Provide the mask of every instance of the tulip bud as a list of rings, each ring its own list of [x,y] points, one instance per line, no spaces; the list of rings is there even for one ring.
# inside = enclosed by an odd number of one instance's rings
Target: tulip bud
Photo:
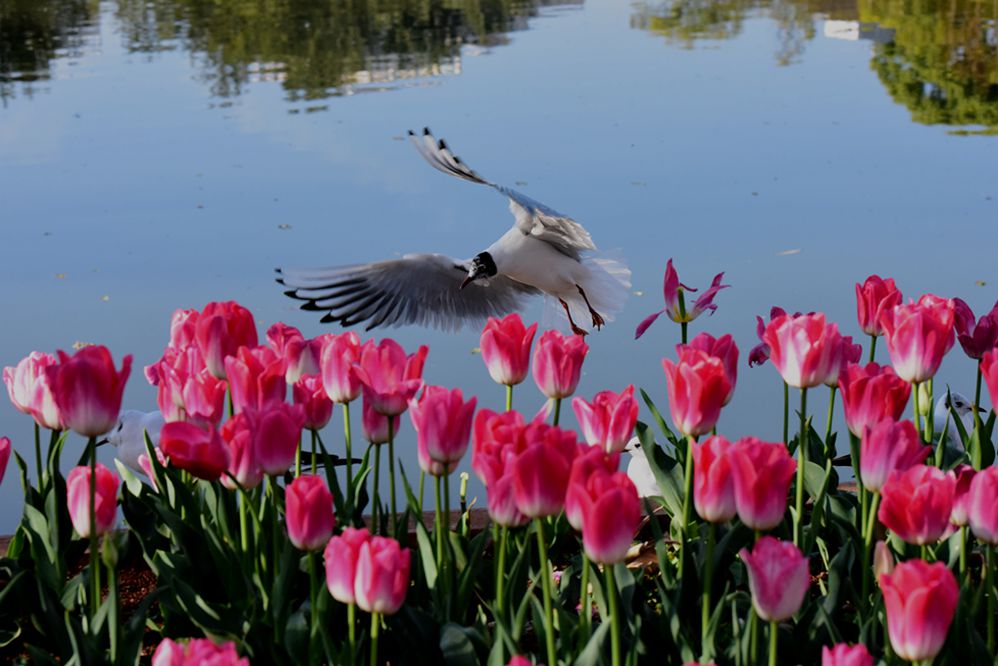
[[[895,565],[895,559],[888,544],[884,541],[878,540],[875,545],[873,563],[874,578],[879,582],[881,575],[893,573]]]

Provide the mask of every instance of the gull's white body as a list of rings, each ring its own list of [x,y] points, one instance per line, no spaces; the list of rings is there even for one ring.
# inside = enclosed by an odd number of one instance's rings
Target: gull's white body
[[[972,432],[974,427],[974,405],[969,399],[959,393],[950,391],[949,395],[952,411],[947,403],[947,395],[940,397],[935,406],[933,414],[933,426],[937,438],[945,427],[947,435],[947,442],[952,446],[959,448],[964,448],[957,426],[954,422],[954,415],[959,417],[967,433]]]
[[[661,491],[638,439],[634,437],[628,444],[625,450],[629,453],[631,457],[626,470],[627,475],[634,484],[640,497],[649,497],[661,495]]]
[[[108,437],[108,443],[114,446],[116,450],[116,457],[129,468],[140,473],[144,473],[139,463],[139,456],[147,453],[145,442],[145,432],[148,432],[153,444],[158,447],[160,431],[165,422],[161,412],[157,411],[147,413],[135,410],[122,411],[117,424]]]

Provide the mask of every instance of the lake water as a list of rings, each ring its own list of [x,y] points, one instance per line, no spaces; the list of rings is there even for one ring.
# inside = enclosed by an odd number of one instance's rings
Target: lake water
[[[281,319],[312,335],[331,330],[294,306],[273,282],[273,267],[346,264],[426,250],[467,257],[483,249],[512,222],[501,196],[429,170],[402,136],[427,124],[481,174],[516,188],[584,222],[601,248],[619,248],[633,268],[633,294],[617,321],[593,336],[580,394],[636,383],[666,407],[661,357],[672,354],[679,327],[662,319],[639,341],[632,340],[636,323],[660,306],[665,260],[674,256],[683,282],[704,287],[722,269],[731,288],[718,294],[716,315],[696,320],[690,332],[734,333],[743,355],[737,394],[719,422],[722,434],[780,439],[782,387],[772,366],[749,369],[743,360],[756,341],[754,316],[777,304],[792,310],[822,310],[846,332],[857,334],[853,285],[873,272],[895,277],[907,297],[929,292],[965,298],[978,313],[998,299],[998,135],[998,9],[993,2],[805,1],[684,1],[631,4],[610,0],[570,4],[407,0],[250,2],[246,0],[5,0],[0,6],[0,306],[0,366],[14,364],[32,350],[70,349],[77,341],[102,343],[137,360],[124,406],[148,410],[156,404],[140,370],[162,353],[172,310],[232,298],[251,308],[262,328]],[[426,381],[463,388],[498,409],[503,391],[490,382],[477,354],[478,330],[451,334],[406,327],[388,332],[408,348],[430,344]],[[0,532],[12,532],[22,508],[14,462],[0,490]],[[944,364],[939,380],[971,395],[974,368],[957,346]],[[1,401],[0,428],[22,452],[31,450],[31,421]],[[532,414],[543,402],[530,382],[516,391],[515,404]],[[405,423],[398,448],[408,470],[416,470],[411,424]],[[809,399],[817,425],[824,426],[825,390]],[[524,315],[540,318],[539,303]],[[325,439],[339,442],[337,427]]]

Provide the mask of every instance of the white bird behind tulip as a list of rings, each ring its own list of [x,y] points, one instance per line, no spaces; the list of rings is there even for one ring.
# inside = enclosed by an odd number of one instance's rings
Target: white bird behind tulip
[[[625,449],[631,457],[626,470],[627,475],[634,484],[640,497],[660,496],[662,494],[639,439],[635,436],[628,443]]]
[[[147,453],[144,435],[147,431],[154,445],[158,446],[160,431],[166,420],[159,410],[147,413],[135,410],[124,410],[119,416],[118,422],[107,438],[109,444],[113,445],[116,450],[116,457],[129,468],[143,474],[144,472],[139,464],[139,456]]]
[[[940,397],[935,406],[933,417],[934,433],[940,433],[946,429],[948,446],[963,450],[963,443],[954,419],[958,417],[962,423],[966,432],[971,433],[974,428],[974,418],[975,406],[969,399],[957,392],[950,391],[947,395]]]

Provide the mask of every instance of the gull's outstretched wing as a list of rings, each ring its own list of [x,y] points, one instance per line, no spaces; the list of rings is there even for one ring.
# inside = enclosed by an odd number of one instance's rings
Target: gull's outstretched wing
[[[316,269],[278,269],[278,282],[290,288],[285,294],[303,302],[302,310],[326,312],[321,322],[339,322],[345,327],[367,321],[367,330],[382,326],[416,324],[450,330],[459,329],[463,323],[481,322],[490,316],[501,316],[518,309],[529,295],[539,293],[536,289],[502,276],[473,282],[463,289],[459,288],[469,269],[467,262],[436,254],[410,254],[398,259],[353,266]]]
[[[582,251],[597,249],[590,235],[578,222],[519,192],[484,179],[451,152],[444,140],[435,139],[428,128],[424,128],[422,135],[409,131],[410,140],[424,159],[433,167],[447,174],[472,182],[492,187],[509,198],[510,211],[515,215],[515,226],[525,235],[532,235],[551,244],[565,255],[578,259]]]

